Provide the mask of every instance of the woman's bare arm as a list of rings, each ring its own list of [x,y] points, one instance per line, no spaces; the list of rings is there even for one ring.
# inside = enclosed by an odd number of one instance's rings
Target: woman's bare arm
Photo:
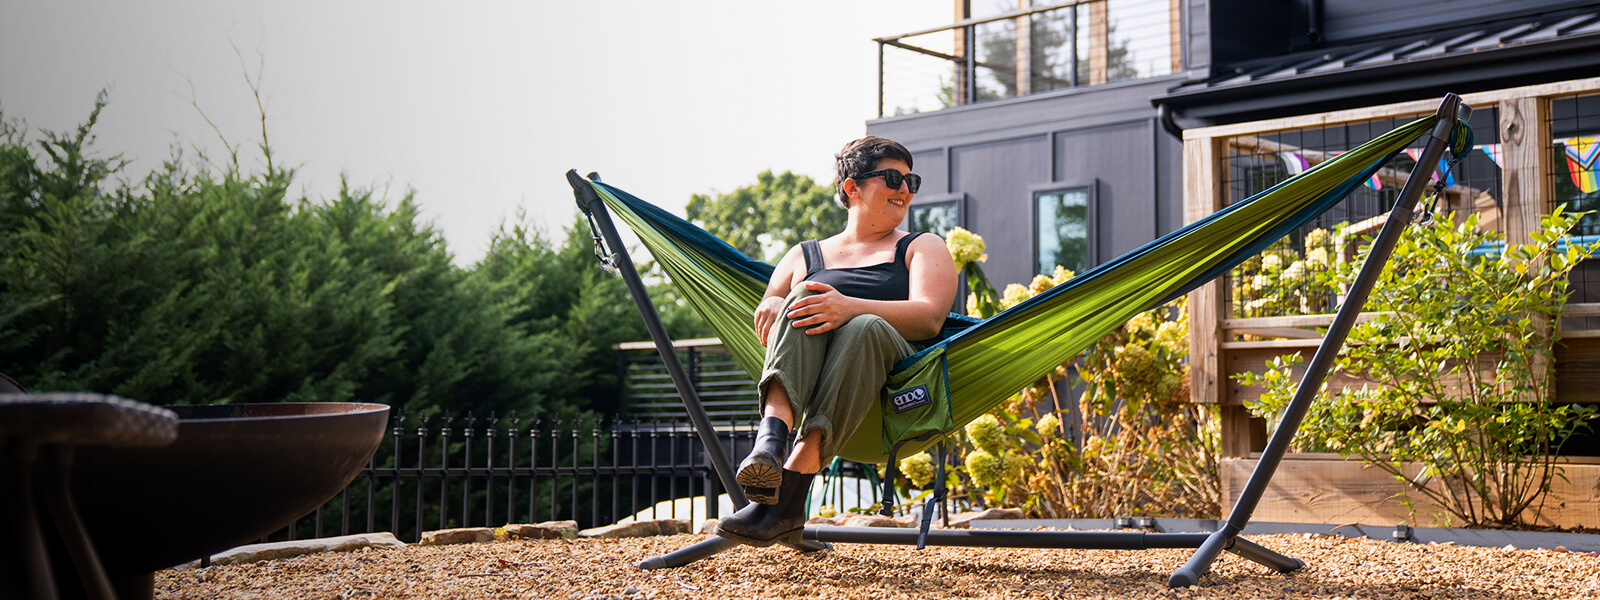
[[[754,314],[754,326],[758,339],[763,346],[767,345],[767,337],[771,326],[780,316],[784,301],[792,289],[797,272],[804,272],[797,267],[804,262],[800,247],[796,245],[790,249],[776,267],[765,293]]]

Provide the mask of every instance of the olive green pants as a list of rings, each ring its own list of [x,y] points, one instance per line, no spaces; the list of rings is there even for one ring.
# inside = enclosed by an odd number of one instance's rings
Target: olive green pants
[[[794,327],[788,317],[779,318],[769,331],[766,357],[759,385],[763,402],[769,385],[776,379],[786,391],[796,422],[800,424],[796,431],[801,438],[813,430],[821,430],[821,462],[825,467],[844,445],[876,402],[889,372],[898,361],[914,352],[914,348],[886,321],[875,315],[860,315],[836,330],[809,336],[804,329]],[[814,293],[801,287],[790,293],[785,302],[784,313],[794,301]]]

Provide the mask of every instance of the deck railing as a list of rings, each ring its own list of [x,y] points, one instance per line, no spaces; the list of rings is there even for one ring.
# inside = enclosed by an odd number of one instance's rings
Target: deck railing
[[[1047,3],[1041,0],[1040,5],[897,35],[875,38],[879,45],[879,117],[902,115],[1061,90],[1162,76],[1180,71],[1183,60],[1181,37],[1181,3],[1171,0],[1079,0]]]

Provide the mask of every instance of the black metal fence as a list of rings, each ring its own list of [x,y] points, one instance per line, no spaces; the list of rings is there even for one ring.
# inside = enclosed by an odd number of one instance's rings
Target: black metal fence
[[[345,490],[310,515],[265,538],[269,541],[389,530],[404,541],[417,541],[421,532],[447,528],[574,520],[583,528],[609,524],[673,499],[697,496],[715,497],[724,492],[707,463],[703,445],[688,424],[663,421],[627,421],[547,417],[475,418],[470,416],[453,418],[396,417],[370,464]],[[755,422],[719,426],[719,437],[728,451],[740,456],[750,448]],[[690,518],[674,512],[676,505],[653,518]],[[708,502],[708,519],[717,517],[717,502]]]
[[[372,460],[346,489],[310,514],[260,541],[274,541],[386,531],[409,543],[420,539],[421,532],[456,527],[495,527],[506,524],[572,519],[582,528],[606,525],[643,512],[642,518],[694,518],[672,500],[705,496],[705,518],[719,517],[718,496],[725,493],[708,463],[699,437],[687,423],[668,421],[608,420],[538,417],[532,419],[455,417],[426,419],[397,416]],[[841,510],[877,501],[877,488],[864,483],[868,467],[845,462],[836,479],[813,495],[813,505],[831,504]],[[743,457],[751,447],[757,423],[753,421],[718,425],[718,436],[731,456]]]
[[[687,421],[687,414],[652,343],[616,345],[622,409],[632,418],[602,419],[544,415],[532,417],[396,416],[368,467],[342,492],[309,515],[263,539],[269,541],[381,531],[388,531],[405,541],[417,541],[423,531],[571,519],[582,528],[602,526],[654,508],[642,518],[689,518],[673,500],[705,496],[705,518],[719,517],[718,496],[725,493],[708,463],[703,443]],[[726,453],[736,462],[751,449],[758,420],[755,386],[716,339],[677,341],[675,347],[714,423]],[[877,480],[866,465],[840,464],[833,480],[813,493],[813,505],[831,505],[840,511],[877,502],[877,488],[862,482]]]

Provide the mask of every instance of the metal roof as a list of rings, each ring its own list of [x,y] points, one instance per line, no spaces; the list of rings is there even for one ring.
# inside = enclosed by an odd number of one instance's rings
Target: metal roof
[[[1571,69],[1600,67],[1600,6],[1578,10],[1532,16],[1373,41],[1351,43],[1221,66],[1208,78],[1185,82],[1151,101],[1176,107],[1188,116],[1211,117],[1271,110],[1275,107],[1324,103],[1409,90],[1431,95],[1437,90],[1419,88],[1448,87],[1454,82],[1535,76],[1539,73],[1568,73],[1558,79],[1580,76]]]

